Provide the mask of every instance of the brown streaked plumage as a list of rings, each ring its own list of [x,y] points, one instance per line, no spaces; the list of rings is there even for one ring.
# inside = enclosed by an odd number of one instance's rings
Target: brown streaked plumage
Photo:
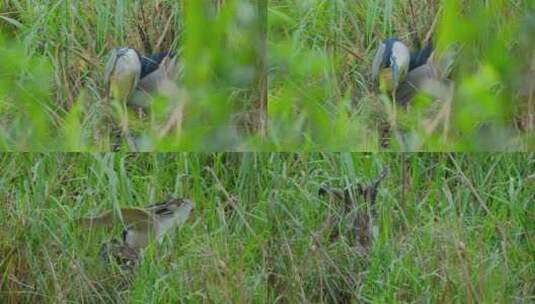
[[[344,207],[335,214],[329,215],[323,225],[320,231],[330,231],[329,238],[332,242],[340,237],[344,237],[349,241],[351,245],[356,247],[359,252],[367,253],[372,244],[373,236],[372,230],[375,214],[374,207],[377,195],[378,187],[389,171],[385,168],[375,181],[365,186],[360,184],[346,186],[343,190],[325,186],[320,187],[319,196],[329,196],[334,202],[341,201],[344,203]]]
[[[136,250],[145,248],[152,239],[160,240],[169,230],[182,224],[186,221],[194,207],[194,203],[190,199],[180,198],[174,198],[163,202],[151,205],[144,208],[120,208],[118,212],[108,211],[96,217],[78,219],[78,223],[86,227],[111,227],[118,224],[123,224],[125,228],[123,232],[123,242],[129,247]]]

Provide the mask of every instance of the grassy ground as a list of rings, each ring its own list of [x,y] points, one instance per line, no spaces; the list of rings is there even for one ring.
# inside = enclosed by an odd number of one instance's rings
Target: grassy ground
[[[535,214],[533,194],[535,159],[531,154],[146,154],[5,154],[0,156],[0,283],[0,303],[113,302],[261,302],[439,302],[528,303],[535,301],[535,266],[533,261],[535,238]],[[104,231],[85,231],[75,225],[76,218],[119,206],[141,206],[173,195],[192,198],[198,204],[190,221],[173,236],[167,237],[160,246],[149,247],[139,268],[126,280],[117,269],[104,267],[97,257],[100,244],[113,236]],[[345,235],[333,240],[321,230],[327,218],[332,218],[335,228],[342,219],[338,202],[317,196],[321,184],[340,188],[350,182],[372,182],[383,168],[389,169],[372,210],[374,240],[366,251],[356,250]],[[357,211],[367,205],[361,201]]]
[[[367,151],[381,149],[385,138],[391,138],[388,150],[446,151],[499,150],[530,150],[534,148],[535,106],[533,94],[535,63],[533,32],[533,3],[526,1],[494,1],[490,2],[423,0],[396,1],[392,0],[312,0],[308,1],[288,0],[270,0],[269,17],[269,114],[274,147],[280,150],[307,149]],[[412,101],[408,109],[394,108],[388,97],[377,93],[375,81],[371,77],[371,64],[380,41],[393,36],[402,40],[415,51],[429,35],[439,52],[449,46],[457,46],[459,53],[455,62],[452,78],[455,82],[455,92],[452,100],[434,102],[423,95]]]
[[[258,135],[265,131],[265,80],[263,47],[265,38],[265,3],[253,1],[193,1],[187,4],[183,1],[119,1],[59,2],[46,4],[40,1],[2,0],[0,4],[0,64],[3,68],[0,87],[0,150],[12,150],[109,151],[109,111],[104,92],[103,73],[107,53],[114,47],[127,46],[135,48],[143,54],[173,50],[178,51],[183,73],[178,82],[179,93],[171,98],[157,97],[148,120],[135,123],[140,139],[139,150],[248,150],[258,139]],[[182,104],[186,105],[183,121],[176,123],[177,112]]]

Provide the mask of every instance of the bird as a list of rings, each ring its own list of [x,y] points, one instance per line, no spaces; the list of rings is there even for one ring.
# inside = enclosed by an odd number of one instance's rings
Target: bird
[[[410,64],[410,50],[406,45],[396,38],[388,38],[380,44],[372,63],[372,78],[377,79],[378,77],[381,91],[386,92],[391,92],[396,90],[400,82],[403,81],[409,70]]]
[[[137,50],[127,47],[113,48],[109,55],[105,70],[104,79],[107,93],[109,98],[123,102],[135,109],[147,110],[152,99],[152,95],[159,92],[163,87],[169,87],[173,81],[174,76],[178,71],[177,56],[176,52],[170,51],[158,53],[147,56],[141,55]]]
[[[435,52],[432,42],[428,42],[424,48],[411,53],[408,47],[397,38],[388,38],[380,44],[372,63],[372,79],[378,80],[380,90],[385,93],[391,94],[397,102],[403,105],[407,105],[417,93],[423,92],[436,99],[446,100],[452,97],[453,82],[448,79],[454,55],[453,48],[439,54]]]
[[[150,105],[152,98],[155,94],[162,94],[169,98],[176,97],[178,94],[178,90],[174,78],[179,72],[177,57],[175,52],[165,52],[154,54],[148,57],[142,56],[140,57],[141,63],[141,68],[140,81],[138,86],[134,91],[129,103],[130,106],[139,110],[146,112]]]
[[[111,50],[104,72],[104,79],[107,99],[111,100],[112,146],[112,150],[118,150],[124,137],[130,149],[137,150],[137,144],[132,126],[128,108],[140,119],[146,117],[155,95],[160,94],[164,95],[169,99],[179,95],[179,91],[174,78],[179,72],[176,52],[171,51],[159,53],[147,56],[141,55],[137,50],[127,47],[119,47]]]
[[[366,185],[359,183],[350,185],[342,189],[333,188],[326,185],[319,186],[318,194],[320,197],[324,196],[329,197],[332,203],[343,202],[342,208],[336,208],[338,211],[336,216],[329,215],[319,231],[329,230],[330,234],[329,237],[332,242],[340,237],[346,238],[360,253],[367,253],[372,245],[373,239],[373,227],[376,216],[375,204],[380,183],[385,179],[388,173],[388,168],[385,167],[376,179],[372,182]]]
[[[137,208],[133,207],[125,208],[120,208],[118,212],[108,211],[95,217],[82,218],[77,221],[83,227],[110,227],[122,223],[125,228],[122,233],[122,244],[137,252],[147,247],[151,240],[155,240],[160,241],[172,228],[180,226],[189,218],[190,214],[194,208],[194,204],[192,200],[184,198],[172,198],[160,203],[149,205],[143,208]]]
[[[142,69],[140,57],[139,53],[134,49],[123,47],[115,48],[110,52],[108,61],[105,68],[104,80],[108,97],[121,102],[126,102],[137,87],[139,82]]]
[[[118,239],[114,239],[108,242],[104,242],[101,247],[99,252],[99,256],[102,262],[109,265],[112,261],[119,265],[120,269],[124,271],[133,271],[138,264],[140,256],[138,251],[131,248],[122,241],[116,240]]]
[[[449,78],[454,62],[455,57],[457,53],[456,48],[452,46],[441,52],[433,51],[431,43],[423,49],[411,54],[411,62],[415,61],[414,67],[411,65],[405,81],[400,84],[396,93],[396,101],[405,106],[410,102],[417,93],[423,93],[435,100],[448,101],[453,99],[454,81]]]

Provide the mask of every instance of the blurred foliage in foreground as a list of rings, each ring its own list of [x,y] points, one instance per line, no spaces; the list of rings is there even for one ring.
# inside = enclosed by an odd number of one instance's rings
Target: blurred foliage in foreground
[[[408,1],[378,0],[332,0],[270,0],[269,17],[269,95],[270,139],[277,150],[303,149],[308,150],[378,150],[385,129],[400,129],[404,136],[390,139],[389,150],[468,151],[516,151],[535,150],[535,5],[533,1],[466,1],[412,0]],[[407,109],[394,109],[388,97],[377,94],[371,75],[371,63],[379,42],[394,35],[416,49],[430,31],[438,51],[455,45],[460,51],[454,66],[455,94],[451,101],[434,102],[425,96],[417,96]]]
[[[38,1],[3,0],[0,4],[0,65],[0,150],[109,150],[109,129],[103,97],[102,68],[106,53],[113,47],[124,45],[135,47],[145,53],[175,49],[181,54],[184,72],[178,84],[181,90],[175,101],[158,95],[148,119],[136,124],[140,150],[350,150],[359,151],[380,150],[384,137],[392,137],[388,150],[456,151],[516,151],[535,150],[535,53],[535,4],[520,0],[491,2],[422,0],[401,1],[317,0],[277,0],[265,1],[240,0],[216,1],[93,1],[48,5]],[[452,100],[435,103],[425,96],[417,96],[408,109],[394,108],[387,96],[378,95],[370,75],[371,60],[379,41],[390,36],[397,36],[415,49],[430,30],[439,51],[454,44],[460,50],[452,77],[455,82],[455,94]],[[177,123],[176,103],[185,104],[183,120]],[[266,98],[269,97],[269,126],[266,117]],[[398,130],[403,136],[393,136],[392,130]],[[269,77],[269,93],[267,87],[266,70]]]
[[[54,5],[38,1],[5,0],[0,3],[0,150],[64,150],[69,151],[110,150],[107,105],[104,99],[103,69],[107,54],[113,47],[130,46],[144,54],[172,50],[178,51],[184,71],[178,83],[180,94],[172,97],[156,96],[148,120],[136,122],[139,150],[237,150],[252,149],[259,144],[266,123],[264,54],[266,15],[266,1],[238,0],[216,1],[107,1],[101,0],[91,1],[59,2]],[[185,105],[184,119],[177,124],[175,111],[177,102]]]

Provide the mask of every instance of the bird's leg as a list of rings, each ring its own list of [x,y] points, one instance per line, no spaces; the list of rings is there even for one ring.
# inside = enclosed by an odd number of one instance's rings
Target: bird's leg
[[[145,116],[145,114],[142,108],[140,107],[138,107],[137,110],[138,118],[142,120]]]
[[[129,151],[138,151],[137,145],[133,136],[131,136],[130,132],[127,131],[127,133],[125,133],[125,138],[126,138],[129,149]]]
[[[397,111],[396,102],[397,104],[396,99],[396,89],[394,89],[392,93],[393,108],[394,118],[395,120],[396,118],[396,113],[397,115],[396,109]]]
[[[393,111],[393,119],[396,120],[397,118],[396,103],[396,93],[399,82],[399,67],[396,60],[396,57],[392,57],[392,63],[391,61],[392,69],[392,74],[393,86],[392,91]]]
[[[128,147],[129,151],[137,151],[137,146],[134,137],[131,135],[129,125],[129,121],[127,104],[126,102],[122,102],[121,104],[122,112],[120,115],[122,132],[126,140]]]

